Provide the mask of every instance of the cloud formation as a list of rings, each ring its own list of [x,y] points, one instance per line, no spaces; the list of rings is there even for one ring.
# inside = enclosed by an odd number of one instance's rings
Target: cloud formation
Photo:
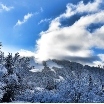
[[[29,13],[25,15],[22,21],[20,20],[19,19],[15,26],[19,26],[23,24],[29,20],[27,19],[29,19],[34,15],[31,13]]]
[[[38,25],[45,22],[49,22],[51,19],[52,18],[46,19],[47,18],[40,20],[40,23],[39,21]]]
[[[100,61],[95,61],[94,60],[93,65],[96,66],[100,65],[100,67],[104,68],[104,54],[99,54],[97,55],[100,59]]]
[[[30,57],[34,56],[34,52],[29,51],[27,50],[21,49],[19,52],[20,55],[24,57]]]
[[[99,55],[94,56],[94,51],[91,49],[94,47],[104,49],[104,43],[103,45],[104,35],[104,15],[104,11],[100,6],[103,1],[101,0],[95,0],[94,2],[90,2],[86,4],[85,5],[82,1],[80,2],[76,5],[70,3],[66,6],[67,8],[65,12],[66,13],[64,13],[52,20],[47,31],[42,31],[40,34],[41,37],[37,41],[35,56],[37,60],[37,61],[41,61],[51,59],[67,59],[73,61],[82,62],[80,63],[87,64],[92,63],[92,64],[100,59]],[[82,15],[79,20],[78,20],[73,24],[70,26],[68,26],[64,27],[61,23],[60,21],[64,18],[65,19],[69,18],[76,14],[80,14]],[[91,33],[87,28],[92,24],[99,24],[102,23],[102,25],[101,27],[96,29]]]
[[[0,11],[9,11],[15,7],[9,7],[1,3],[0,4]]]

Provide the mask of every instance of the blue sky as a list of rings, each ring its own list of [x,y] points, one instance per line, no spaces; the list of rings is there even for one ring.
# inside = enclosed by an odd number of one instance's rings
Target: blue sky
[[[13,52],[14,53],[18,51],[23,55],[31,55],[36,57],[38,61],[39,61],[56,58],[57,59],[68,59],[68,60],[80,62],[84,64],[90,64],[92,65],[103,64],[104,58],[103,60],[104,54],[104,47],[103,42],[104,36],[103,31],[104,33],[104,19],[103,21],[104,13],[104,4],[103,0],[49,0],[20,0],[7,0],[1,0],[0,3],[0,40],[3,44],[3,48],[2,48],[5,53],[9,52]]]
[[[38,37],[39,39],[39,33],[47,29],[49,24],[49,21],[45,23],[37,24],[43,19],[50,19],[54,18],[64,12],[66,8],[66,4],[71,0],[65,0],[67,1],[61,0],[61,1],[59,0],[56,1],[52,0],[46,0],[45,2],[42,0],[35,1],[33,0],[29,1],[31,0],[24,1],[26,0],[19,1],[15,0],[1,0],[1,4],[2,4],[8,8],[11,8],[10,10],[8,11],[4,10],[6,9],[2,10],[1,9],[0,18],[0,27],[2,31],[0,33],[0,38],[4,46],[17,47],[19,49],[23,48],[24,49],[28,49],[33,51],[36,42],[35,41]],[[27,21],[20,25],[16,26],[15,26],[18,20],[23,21],[25,15],[29,14],[28,13],[33,15],[27,20]],[[59,1],[60,1],[60,5],[59,6]],[[12,41],[8,41],[8,39],[10,40]],[[1,8],[2,9],[2,5]],[[10,7],[14,7],[12,8]]]

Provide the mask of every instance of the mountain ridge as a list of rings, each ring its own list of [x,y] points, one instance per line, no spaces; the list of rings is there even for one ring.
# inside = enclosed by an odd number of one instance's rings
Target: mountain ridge
[[[34,60],[34,56],[30,58],[30,64],[28,64],[28,58],[23,58],[16,61],[15,66],[15,68],[13,65],[14,70],[12,74],[8,74],[8,70],[5,66],[1,65],[0,68],[0,83],[2,86],[0,87],[1,97],[0,95],[1,102],[6,100],[8,100],[4,97],[8,95],[7,94],[6,90],[4,89],[5,87],[8,88],[9,92],[9,93],[13,91],[13,94],[11,95],[12,99],[12,101],[9,99],[8,98],[9,102],[31,102],[54,103],[82,103],[104,102],[104,69],[97,67],[91,67],[87,65],[83,65],[79,63],[75,62],[72,62],[68,60],[55,60],[57,59],[45,61],[41,62],[43,63],[38,63]],[[6,70],[3,71],[2,68]],[[10,86],[9,88],[7,87]]]
[[[87,65],[83,66],[82,64],[74,62],[71,62],[66,60],[49,60],[51,64],[52,62],[54,63],[53,67],[51,66],[50,65],[48,61],[44,61],[44,65],[43,63],[44,68],[41,71],[33,72],[33,77],[31,77],[35,79],[31,79],[26,80],[27,82],[29,81],[31,82],[29,85],[34,92],[34,96],[30,99],[34,102],[104,102],[103,98],[104,96],[104,70],[101,68],[95,67],[91,67]],[[33,82],[34,82],[33,85],[32,82]],[[35,86],[33,87],[30,86]],[[43,95],[43,99],[42,97]],[[36,92],[38,93],[35,93]]]

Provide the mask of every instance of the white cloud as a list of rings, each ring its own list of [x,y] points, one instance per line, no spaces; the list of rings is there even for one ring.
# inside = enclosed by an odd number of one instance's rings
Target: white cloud
[[[42,23],[47,22],[51,20],[51,18],[47,19],[46,18],[41,20],[40,21],[38,24],[38,25]]]
[[[7,53],[12,53],[13,57],[15,54],[16,53],[17,53],[19,49],[15,47],[6,45],[3,45],[2,49],[1,49],[5,54],[3,55],[7,56],[9,54]]]
[[[103,68],[104,64],[104,54],[98,54],[98,56],[100,59],[100,61],[94,61],[92,65],[92,66],[96,66],[101,65],[99,66]]]
[[[95,24],[98,23],[103,23],[104,21],[103,16],[104,18],[104,11],[103,10],[100,12],[89,15],[85,16],[83,16],[75,23],[74,24],[75,26],[84,27],[84,28],[88,26],[93,23]]]
[[[2,10],[7,11],[9,11],[15,7],[8,7],[5,5],[1,3],[0,4],[0,11],[4,11]]]
[[[88,31],[87,27],[93,23],[93,24],[97,24],[101,23],[104,24],[104,18],[103,20],[104,15],[104,11],[99,8],[101,1],[102,0],[96,0],[92,3],[90,2],[87,4],[86,5],[81,2],[80,3],[76,5],[70,4],[67,5],[67,9],[65,13],[62,14],[58,17],[52,20],[49,26],[49,29],[46,31],[40,33],[41,37],[37,41],[37,46],[36,44],[37,51],[35,52],[35,56],[39,62],[40,61],[41,61],[49,59],[68,59],[74,61],[80,62],[82,63],[86,62],[87,63],[88,61],[91,62],[95,61],[100,57],[98,56],[95,57],[93,54],[93,50],[91,50],[91,48],[96,47],[102,48],[104,47],[103,43],[104,37],[104,26],[98,28],[92,33],[89,31]],[[86,12],[87,14],[83,16],[71,26],[63,27],[59,27],[62,25],[60,21],[63,18],[69,18],[73,15],[80,13],[84,13]],[[96,42],[97,40],[97,44]]]
[[[35,56],[34,52],[22,49],[17,48],[12,46],[11,47],[9,46],[4,46],[3,45],[2,50],[5,54],[6,57],[8,54],[8,53],[12,53],[13,57],[15,54],[16,53],[18,52],[20,55],[20,56],[27,57]]]
[[[93,39],[93,44],[97,45],[96,46],[96,47],[104,49],[104,25],[94,31],[92,34],[94,36]]]
[[[90,2],[86,4],[83,3],[83,1],[79,2],[77,5],[73,5],[72,3],[67,4],[66,8],[67,6],[67,8],[65,12],[66,13],[61,14],[60,16],[56,18],[56,20],[60,20],[62,18],[68,18],[76,14],[77,13],[83,13],[87,12],[88,13],[93,13],[98,12],[101,10],[99,9],[101,2],[102,4],[102,0],[96,0],[92,3]]]
[[[34,52],[29,51],[27,50],[21,49],[19,52],[20,56],[27,57],[29,57],[34,56]]]
[[[23,24],[28,21],[28,19],[32,17],[34,15],[31,13],[29,13],[25,15],[22,21],[20,20],[19,19],[15,26],[19,26]]]
[[[77,6],[75,6],[77,12],[95,12],[99,11],[99,7],[102,2],[102,0],[94,0],[96,1],[92,3],[90,1],[86,6],[83,2],[82,0]]]
[[[64,18],[69,18],[74,15],[80,13],[85,13],[85,12],[89,14],[89,13],[93,13],[93,14],[102,11],[99,9],[101,2],[102,4],[102,0],[95,0],[93,3],[89,2],[89,3],[85,5],[83,2],[84,1],[79,2],[77,5],[73,5],[72,3],[67,4],[66,8],[67,8],[65,12],[65,13],[62,14],[53,20],[51,21],[50,28],[50,32],[52,28],[52,30],[58,28],[61,24],[60,25],[60,20]]]
[[[98,54],[98,55],[102,61],[104,65],[104,54]]]

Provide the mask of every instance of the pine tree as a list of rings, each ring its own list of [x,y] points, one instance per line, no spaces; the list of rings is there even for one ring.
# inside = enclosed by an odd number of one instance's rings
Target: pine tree
[[[13,69],[14,65],[13,62],[12,53],[10,54],[9,52],[9,54],[5,59],[5,66],[8,72],[8,74],[13,74]]]
[[[12,53],[9,53],[7,57],[5,59],[5,68],[7,69],[8,75],[5,76],[5,82],[6,84],[5,89],[4,87],[6,93],[5,93],[3,97],[2,102],[11,102],[14,98],[14,96],[17,90],[19,89],[20,85],[19,78],[20,80],[20,75],[14,71],[16,67],[19,67],[15,65],[17,64],[16,63],[19,59],[18,60],[19,56],[19,55],[17,52],[13,58]]]
[[[93,77],[89,76],[89,91],[92,90],[93,86],[93,83],[92,78]]]
[[[0,44],[0,50],[2,46],[2,45],[1,41]]]
[[[0,64],[3,64],[4,58],[4,52],[1,51],[2,43],[0,41]]]

